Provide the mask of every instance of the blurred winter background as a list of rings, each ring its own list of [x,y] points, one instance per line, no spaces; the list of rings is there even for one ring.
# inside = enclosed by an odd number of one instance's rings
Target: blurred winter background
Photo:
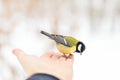
[[[16,58],[12,53],[12,49],[17,48],[23,49],[26,53],[30,54],[39,55],[46,52],[53,51],[57,52],[57,50],[53,41],[44,36],[40,34],[40,30],[44,30],[51,33],[56,33],[65,35],[69,35],[73,36],[78,39],[82,40],[86,45],[86,50],[82,56],[78,54],[73,54],[75,55],[74,70],[74,80],[120,80],[120,0],[0,0],[0,80],[24,80],[25,78],[25,74]]]

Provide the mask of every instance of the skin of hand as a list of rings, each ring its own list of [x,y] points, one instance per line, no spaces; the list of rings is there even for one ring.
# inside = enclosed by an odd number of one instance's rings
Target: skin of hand
[[[24,70],[27,75],[27,77],[29,77],[34,74],[37,73],[45,73],[50,74],[57,77],[61,80],[72,80],[73,74],[73,63],[74,57],[75,56],[71,55],[67,58],[63,56],[59,53],[55,54],[57,53],[46,53],[40,56],[40,57],[32,55],[29,55],[22,51],[23,50],[18,49],[14,49],[13,52],[14,56],[15,54],[17,58]]]

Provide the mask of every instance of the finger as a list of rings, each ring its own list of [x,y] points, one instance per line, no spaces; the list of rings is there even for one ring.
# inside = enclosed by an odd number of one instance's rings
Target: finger
[[[19,49],[15,49],[14,48],[13,53],[17,58],[18,60],[22,65],[26,64],[29,60],[27,60],[31,57],[30,56],[26,54],[26,53]]]
[[[67,59],[67,61],[69,61],[73,63],[74,59],[74,55],[72,54],[70,54]]]
[[[72,59],[73,60],[74,59],[74,55],[72,54],[71,53],[68,57],[68,59]]]
[[[13,53],[15,55],[23,68],[25,71],[27,75],[27,76],[30,76],[33,73],[33,69],[34,69],[33,64],[32,64],[34,62],[35,59],[34,59],[34,57],[30,55],[28,55],[25,52],[19,49],[15,49],[13,50]],[[35,58],[36,58],[36,57]],[[33,68],[33,69],[32,68]]]
[[[26,56],[26,55],[22,50],[18,49],[13,49],[13,51],[12,51],[14,55],[16,55],[17,58],[21,58]]]
[[[67,56],[63,55],[59,58],[59,60],[64,61],[67,59]]]
[[[51,58],[56,60],[60,58],[62,56],[60,54],[54,53],[52,57]]]
[[[66,58],[64,57],[60,57],[59,60],[62,61],[66,61]]]
[[[54,52],[49,52],[51,53],[45,53],[39,57],[50,57],[51,58],[54,54]]]

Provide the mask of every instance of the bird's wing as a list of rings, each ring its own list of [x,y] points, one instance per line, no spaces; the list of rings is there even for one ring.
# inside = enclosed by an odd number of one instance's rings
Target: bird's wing
[[[65,36],[52,34],[48,33],[44,31],[41,31],[41,33],[56,41],[58,43],[62,44],[66,46],[71,47],[71,44],[69,43],[68,42],[65,38]]]
[[[57,35],[51,34],[54,38],[54,40],[58,43],[60,43],[66,46],[69,46],[70,48],[70,46],[66,40],[64,36],[60,35]]]

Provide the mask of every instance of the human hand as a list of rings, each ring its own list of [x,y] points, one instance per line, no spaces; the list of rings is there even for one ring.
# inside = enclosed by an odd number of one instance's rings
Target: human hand
[[[26,53],[19,49],[14,49],[13,52],[16,56],[18,60],[22,66],[25,72],[28,76],[29,77],[34,74],[37,73],[45,73],[53,75],[61,79],[62,80],[72,80],[73,74],[73,55],[71,55],[67,58],[64,57],[60,54],[50,53],[46,53],[40,56],[41,57],[26,54]]]

